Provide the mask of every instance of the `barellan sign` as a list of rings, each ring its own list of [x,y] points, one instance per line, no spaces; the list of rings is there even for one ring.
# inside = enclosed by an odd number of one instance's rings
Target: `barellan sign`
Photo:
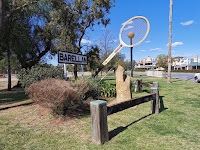
[[[58,51],[58,63],[74,64],[85,65],[89,64],[87,62],[87,56],[73,53]]]

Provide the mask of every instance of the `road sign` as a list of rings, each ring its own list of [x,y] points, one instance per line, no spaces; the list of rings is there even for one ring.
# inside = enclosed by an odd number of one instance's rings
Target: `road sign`
[[[89,64],[87,62],[87,56],[73,53],[66,52],[60,51],[58,51],[58,63],[74,64],[85,65]]]
[[[152,65],[155,66],[156,66],[157,61],[152,61]]]
[[[194,55],[194,62],[198,62],[198,55],[196,55],[198,54]]]

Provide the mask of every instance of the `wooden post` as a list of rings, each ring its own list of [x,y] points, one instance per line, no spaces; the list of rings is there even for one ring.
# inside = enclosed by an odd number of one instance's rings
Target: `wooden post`
[[[159,82],[153,82],[153,87],[159,87]]]
[[[142,92],[142,79],[137,79],[135,82],[135,87],[134,92]]]
[[[109,140],[108,132],[107,117],[107,102],[102,100],[98,100],[90,102],[90,107],[92,123],[92,140],[97,144],[103,144],[107,141]]]
[[[151,101],[151,107],[152,113],[159,114],[159,91],[158,87],[151,87],[151,93],[156,93],[156,94],[155,98]]]

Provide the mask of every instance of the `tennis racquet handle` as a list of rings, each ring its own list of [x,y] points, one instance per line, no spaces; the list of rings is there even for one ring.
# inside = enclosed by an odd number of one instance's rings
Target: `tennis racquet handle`
[[[123,46],[121,43],[110,55],[102,64],[105,66],[116,54],[120,51]]]
[[[98,74],[104,67],[105,66],[101,64],[95,71],[93,74],[92,72],[92,75],[88,78],[93,78],[98,75]]]
[[[97,74],[98,76],[98,74],[110,60],[118,53],[123,46],[121,43],[110,55],[101,65],[102,66],[99,66],[96,70],[89,78],[94,78]]]

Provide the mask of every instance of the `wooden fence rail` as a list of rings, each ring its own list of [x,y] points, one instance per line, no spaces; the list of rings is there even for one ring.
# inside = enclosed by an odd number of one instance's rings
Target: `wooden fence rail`
[[[129,100],[130,101],[125,101],[120,103],[114,104],[110,106],[107,107],[107,113],[108,115],[119,112],[120,111],[127,109],[131,107],[133,107],[140,104],[150,101],[154,99],[156,95],[154,92],[153,94],[151,94],[137,98]]]
[[[158,114],[159,112],[159,95],[158,82],[156,82],[155,86],[158,86],[156,87],[151,87],[151,94],[137,98],[126,101],[116,104],[110,105],[112,106],[107,107],[107,102],[102,100],[98,100],[90,102],[90,107],[92,123],[92,141],[98,144],[103,144],[107,141],[109,140],[108,130],[107,119],[107,115],[109,115],[129,108],[146,102],[151,101],[151,109],[152,113]]]

